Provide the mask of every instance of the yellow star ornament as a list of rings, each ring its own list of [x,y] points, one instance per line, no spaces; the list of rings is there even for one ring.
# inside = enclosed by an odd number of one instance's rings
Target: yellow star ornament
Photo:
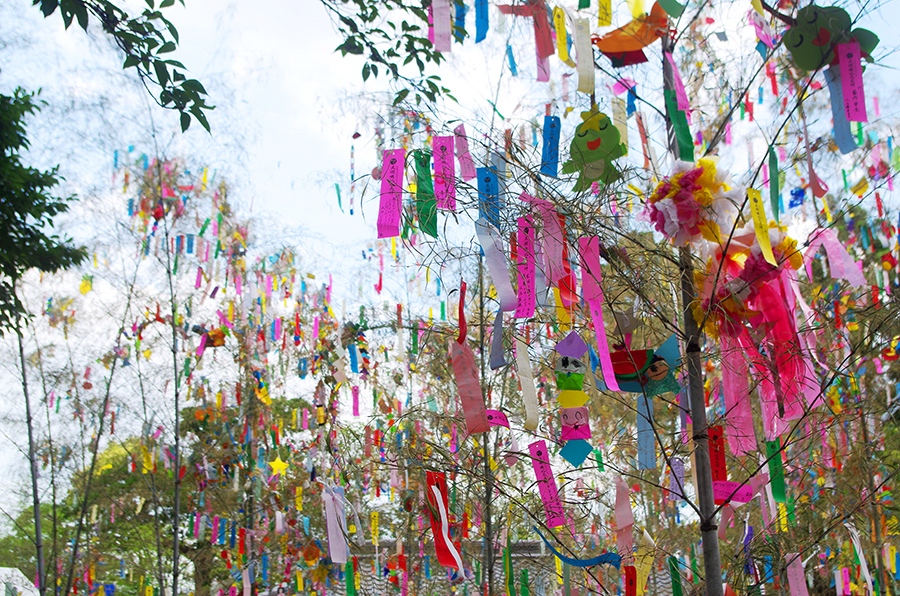
[[[288,463],[282,461],[279,454],[276,458],[276,460],[268,463],[272,469],[273,475],[283,475],[288,467]]]

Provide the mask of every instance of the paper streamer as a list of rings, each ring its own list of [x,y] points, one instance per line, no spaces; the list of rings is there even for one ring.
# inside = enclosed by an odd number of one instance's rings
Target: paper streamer
[[[496,370],[503,367],[507,364],[505,359],[503,345],[503,311],[498,309],[492,329],[490,360],[490,366],[491,370]]]
[[[488,0],[475,0],[474,7],[475,5],[476,32],[475,43],[479,43],[485,39],[489,28],[489,23]]]
[[[597,25],[601,27],[612,26],[612,11],[611,0],[598,0],[598,12]]]
[[[772,495],[775,501],[779,503],[786,503],[786,490],[781,450],[780,439],[775,440],[766,442],[766,455],[768,462],[768,466]]]
[[[847,43],[840,43],[836,45],[836,53],[839,58],[843,104],[845,116],[849,121],[858,122],[868,122],[866,108],[865,96],[860,59],[860,47],[858,41],[854,40]]]
[[[325,485],[323,492],[323,500],[325,509],[329,556],[332,562],[341,564],[346,563],[349,557],[349,547],[345,538],[346,530],[346,524],[344,491],[343,487]]]
[[[829,271],[832,278],[845,280],[850,284],[858,287],[867,285],[866,280],[856,263],[841,243],[833,229],[825,228],[815,233],[810,241],[809,246],[804,255],[804,261],[808,278],[813,281],[811,262],[819,248],[824,246],[828,260]]]
[[[427,491],[426,495],[431,526],[434,538],[435,549],[438,561],[442,566],[453,569],[462,570],[463,566],[458,543],[453,542],[449,536],[448,493],[445,473],[429,471],[426,474],[426,481]]]
[[[437,225],[435,191],[431,174],[431,151],[417,150],[412,153],[416,174],[416,209],[419,221],[419,227],[422,232],[434,238],[437,238]]]
[[[511,285],[502,240],[498,231],[483,218],[479,218],[475,223],[476,234],[480,245],[485,256],[485,261],[490,276],[497,293],[501,311],[511,311],[516,307],[517,301],[516,294]]]
[[[479,218],[487,220],[495,229],[500,229],[500,210],[499,181],[497,173],[493,168],[477,168],[477,182],[479,205]]]
[[[565,525],[565,517],[561,501],[560,501],[556,482],[550,465],[546,442],[539,440],[529,445],[529,451],[531,455],[533,467],[537,481],[540,494],[544,505],[546,521],[546,525],[551,528]]]
[[[454,130],[456,155],[459,162],[461,178],[465,181],[475,178],[476,174],[476,169],[472,158],[470,154],[469,146],[464,124],[460,124]]]
[[[656,469],[656,442],[653,427],[653,405],[650,399],[642,393],[637,395],[637,424],[638,470]]]
[[[808,589],[801,557],[799,553],[786,553],[785,558],[787,563],[786,570],[790,592],[790,596],[808,596]]]
[[[434,46],[436,51],[441,52],[450,52],[452,45],[450,0],[432,0],[431,6],[432,10],[434,27]]]
[[[490,410],[486,410],[486,415],[489,422],[490,426],[501,426],[506,428],[510,428],[508,417],[501,411],[488,409]]]
[[[753,490],[751,486],[735,482],[718,480],[713,482],[713,492],[716,503],[724,503],[731,501],[742,503],[747,503],[751,501],[753,497]]]
[[[539,411],[536,392],[531,365],[528,356],[528,345],[520,338],[516,338],[516,351],[515,356],[518,376],[522,392],[526,415],[526,419],[523,426],[527,430],[533,431],[537,429],[538,423]]]
[[[708,428],[708,444],[712,481],[727,481],[727,467],[725,455],[724,436],[724,428],[719,425],[710,425]]]
[[[434,191],[438,209],[456,210],[456,198],[454,148],[454,136],[435,136],[433,140],[434,168]]]
[[[543,137],[541,163],[540,172],[544,175],[556,178],[558,175],[559,151],[560,127],[560,118],[557,116],[545,116],[543,128]]]
[[[768,231],[769,227],[764,205],[762,199],[761,194],[757,189],[747,188],[747,194],[750,204],[751,214],[758,243],[762,254],[767,262],[774,266],[777,266],[777,262],[774,256],[772,249]]]
[[[524,192],[519,197],[521,201],[534,206],[541,216],[543,223],[543,228],[541,236],[541,242],[547,266],[546,276],[553,287],[560,287],[567,275],[563,257],[564,250],[565,236],[559,216],[553,204],[546,200],[536,198]]]
[[[824,72],[830,95],[833,121],[834,127],[833,131],[834,135],[834,140],[842,154],[846,154],[856,150],[856,143],[851,132],[850,125],[845,112],[842,85],[841,71],[833,66],[829,66]]]
[[[561,7],[557,6],[552,9],[553,22],[556,36],[556,51],[557,55],[561,61],[568,63],[570,62],[568,51],[568,44],[566,28],[566,17],[565,12]]]
[[[605,553],[598,556],[587,559],[578,559],[566,556],[558,551],[553,545],[540,531],[535,525],[533,529],[543,541],[549,550],[560,560],[567,565],[580,568],[584,568],[604,564],[608,564],[617,569],[620,569],[621,558],[617,553]]]
[[[673,74],[673,79],[678,109],[686,112],[690,110],[690,105],[678,67],[671,52],[664,52],[666,60],[671,66]]]
[[[591,37],[590,24],[588,18],[579,18],[574,20],[574,42],[576,54],[576,69],[578,76],[578,85],[577,90],[582,93],[589,94],[593,94],[595,91],[594,55],[591,43]]]
[[[403,175],[406,150],[402,149],[386,150],[383,155],[380,202],[377,222],[378,238],[397,237],[400,233],[400,223],[402,203]]]
[[[599,237],[594,236],[579,238],[579,244],[581,252],[582,286],[583,298],[588,305],[591,315],[598,347],[598,355],[604,382],[611,391],[620,391],[619,387],[615,378],[606,335],[603,317],[602,303],[604,299],[602,288],[602,272],[599,259]]]
[[[485,404],[477,374],[478,369],[475,362],[474,354],[466,342],[460,343],[453,341],[451,345],[451,361],[461,402],[461,406],[465,417],[467,432],[471,434],[487,432],[490,427],[487,417]]]
[[[518,283],[517,302],[515,314],[516,318],[530,318],[534,316],[536,304],[535,273],[535,231],[532,216],[528,215],[517,219],[518,228],[517,237],[519,260],[517,267],[517,279]]]

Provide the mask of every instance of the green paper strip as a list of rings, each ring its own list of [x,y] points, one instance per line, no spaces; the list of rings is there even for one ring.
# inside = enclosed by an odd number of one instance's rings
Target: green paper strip
[[[590,8],[590,0],[579,0],[578,9],[580,10]]]
[[[766,453],[768,460],[768,467],[773,497],[776,502],[781,503],[786,503],[786,491],[783,466],[781,452],[780,437],[774,440],[766,442]]]
[[[424,234],[437,238],[437,209],[433,182],[431,174],[431,151],[413,151],[417,181],[416,186],[416,208],[419,219],[419,226]]]
[[[529,581],[528,569],[522,569],[520,577],[520,592],[521,596],[530,596]]]
[[[693,582],[695,584],[699,584],[699,573],[698,562],[696,556],[695,544],[691,544],[690,552],[691,554],[691,567]]]
[[[769,147],[768,156],[770,201],[771,208],[776,222],[780,222],[779,203],[779,195],[780,191],[779,184],[780,180],[779,175],[779,166],[777,156],[773,147]]]
[[[678,154],[677,158],[683,161],[694,162],[694,149],[689,126],[684,112],[678,109],[677,98],[674,90],[666,90],[664,92],[667,115],[672,124],[675,134]]]
[[[571,596],[571,568],[569,565],[563,564],[563,596]]]
[[[598,465],[598,472],[604,472],[605,470],[602,453],[599,449],[595,449],[594,454],[596,461]]]
[[[506,547],[503,550],[503,564],[506,582],[507,596],[518,596],[518,594],[515,583],[515,579],[510,550],[510,540],[508,535]]]
[[[668,558],[669,569],[672,586],[672,596],[683,596],[683,593],[680,574],[678,568],[678,561],[673,555]]]
[[[861,122],[857,122],[857,146],[864,146],[864,140],[863,127]]]
[[[346,592],[347,596],[356,596],[357,594],[352,560],[348,560],[346,563],[345,580],[346,578]]]
[[[682,16],[686,6],[681,4],[674,0],[658,0],[660,7],[671,17],[676,19]]]

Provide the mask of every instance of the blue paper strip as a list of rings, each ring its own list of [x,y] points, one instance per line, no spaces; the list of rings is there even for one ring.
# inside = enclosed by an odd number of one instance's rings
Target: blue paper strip
[[[652,469],[656,468],[656,458],[655,439],[652,422],[653,410],[652,402],[644,393],[638,394],[637,405],[637,432],[638,454],[638,469]]]
[[[490,366],[491,370],[496,370],[506,365],[503,348],[503,315],[502,310],[498,310],[493,326],[490,356]]]
[[[359,373],[358,364],[357,349],[355,344],[351,344],[348,348],[349,361],[351,370],[351,372],[355,373]]]
[[[516,62],[513,53],[511,45],[507,45],[506,52],[509,66],[512,76],[517,76],[518,74]]]
[[[455,18],[454,23],[455,29],[453,33],[454,38],[461,43],[462,43],[466,33],[465,28],[465,18],[469,8],[460,0],[458,0],[455,5]]]
[[[562,562],[575,567],[584,568],[602,564],[608,564],[618,569],[620,568],[621,558],[617,553],[605,553],[589,559],[577,559],[565,556],[556,549],[538,529],[537,527],[532,527],[555,556],[559,558]]]
[[[498,230],[500,229],[500,211],[499,188],[499,180],[495,171],[490,168],[477,168],[476,173],[478,182],[479,212],[479,216],[485,219]]]
[[[557,177],[558,173],[559,151],[560,127],[560,118],[557,116],[545,116],[543,130],[543,138],[541,164],[540,173],[552,177]]]
[[[840,70],[830,66],[824,72],[826,81],[830,92],[832,113],[834,125],[834,139],[842,154],[846,154],[854,151],[857,147],[850,128],[850,124],[846,117],[844,106],[841,84]]]
[[[489,25],[488,14],[488,0],[475,0],[476,35],[475,43],[478,43],[484,40],[487,34]]]

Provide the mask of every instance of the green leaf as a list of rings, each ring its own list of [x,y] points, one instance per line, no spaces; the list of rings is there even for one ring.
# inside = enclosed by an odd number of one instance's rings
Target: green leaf
[[[167,70],[167,66],[164,62],[160,61],[154,61],[153,64],[157,77],[159,83],[161,87],[166,87],[169,81],[169,75]]]
[[[138,65],[140,61],[138,57],[134,55],[128,55],[125,60],[123,65],[123,69],[131,68]]]
[[[408,89],[401,89],[396,95],[392,105],[395,106],[399,105],[403,101],[404,101],[411,91]]]
[[[363,65],[362,72],[362,76],[363,82],[367,80],[370,74],[370,65],[367,63]]]
[[[163,8],[167,8],[174,5],[175,0],[163,0],[160,4],[160,8],[163,9]]]
[[[166,41],[157,51],[158,54],[171,52],[176,50],[177,47],[175,43],[171,41]]]
[[[183,133],[190,127],[191,122],[191,118],[189,114],[183,111],[180,115],[181,127]]]

